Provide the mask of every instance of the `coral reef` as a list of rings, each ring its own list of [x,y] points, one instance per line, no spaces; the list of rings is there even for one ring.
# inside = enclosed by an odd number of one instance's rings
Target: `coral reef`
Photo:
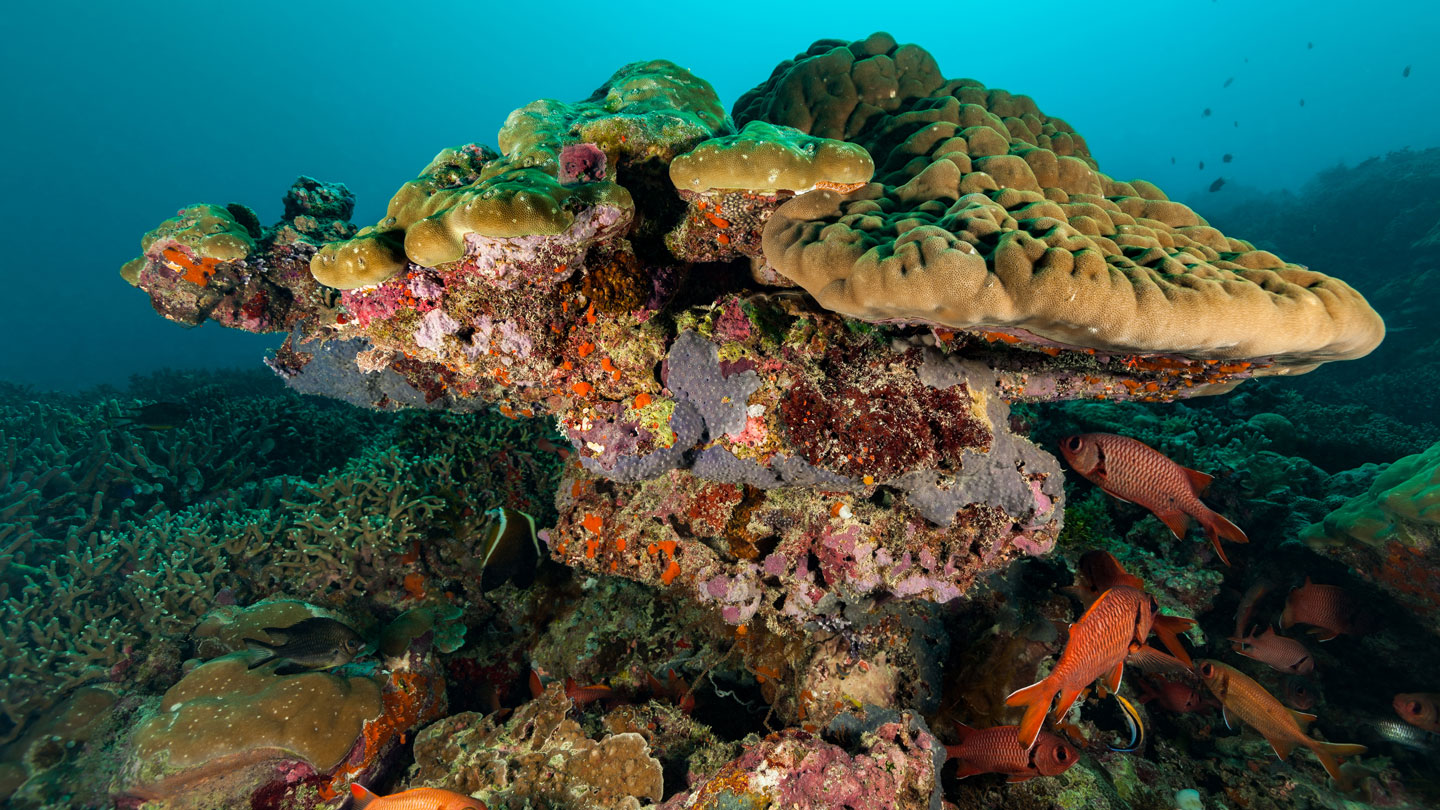
[[[660,802],[663,782],[661,763],[650,755],[649,745],[643,736],[634,732],[613,733],[594,740],[573,720],[566,717],[572,703],[557,683],[550,686],[542,695],[523,706],[501,726],[492,717],[481,718],[470,714],[454,715],[425,729],[415,741],[416,767],[411,783],[454,790],[480,798],[491,808],[514,810],[532,806],[550,806],[589,810],[635,808]]]
[[[1326,526],[1428,549],[1429,456],[1350,471],[1434,435],[1434,426],[1398,410],[1340,424],[1272,378],[1370,352],[1384,332],[1379,317],[1352,287],[1225,234],[1148,182],[1104,176],[1079,134],[1026,98],[943,75],[927,52],[879,33],[854,44],[822,39],[739,99],[729,119],[709,83],[664,60],[625,65],[583,102],[537,101],[509,115],[493,149],[475,142],[444,150],[396,192],[379,223],[356,229],[346,188],[301,177],[272,226],[243,206],[191,205],[144,237],[141,256],[122,271],[167,319],[288,335],[268,364],[291,390],[363,407],[161,378],[136,383],[148,406],[107,395],[35,404],[0,389],[0,629],[6,630],[0,787],[35,807],[56,802],[63,777],[91,768],[108,783],[78,801],[176,807],[337,808],[357,781],[391,794],[422,786],[456,791],[496,808],[1171,807],[1179,790],[1235,807],[1339,807],[1343,788],[1404,809],[1434,798],[1402,782],[1415,763],[1368,755],[1336,786],[1304,757],[1276,765],[1252,735],[1222,730],[1183,665],[1139,651],[1127,663],[1163,696],[1136,709],[1106,694],[1088,696],[1050,729],[1086,754],[1063,774],[1003,786],[1003,774],[945,780],[953,723],[982,728],[1014,724],[1005,695],[1043,674],[1082,609],[1068,585],[1084,551],[1108,550],[1154,595],[1159,612],[1197,618],[1188,645],[1221,656],[1233,622],[1263,624],[1304,575],[1351,590],[1357,604],[1392,599],[1377,546],[1347,541],[1322,555],[1293,539],[1356,495]],[[1224,572],[1144,511],[1071,480],[1046,449],[1066,434],[1123,432],[1216,479],[1206,498],[1253,536]],[[1346,636],[1316,653],[1308,698],[1324,695],[1326,739],[1370,723],[1386,702],[1345,663],[1360,655],[1376,685],[1406,687],[1396,651],[1435,632],[1416,619]],[[314,615],[348,621],[368,644],[334,673],[248,669],[242,640]],[[487,511],[504,508],[532,516],[547,557],[522,583],[483,588]],[[1234,657],[1267,690],[1295,698],[1300,688]],[[1405,576],[1423,584],[1433,561],[1409,551]],[[1421,672],[1440,664],[1425,644],[1412,657]],[[1133,676],[1119,696],[1139,701]]]

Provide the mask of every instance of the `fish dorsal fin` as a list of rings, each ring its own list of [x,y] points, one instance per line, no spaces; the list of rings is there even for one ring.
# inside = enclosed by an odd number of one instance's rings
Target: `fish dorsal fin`
[[[1197,494],[1203,494],[1213,480],[1213,476],[1193,469],[1182,467],[1182,469]]]
[[[1298,710],[1290,709],[1289,712],[1296,722],[1302,732],[1308,733],[1308,726],[1316,720],[1316,715],[1303,712]]]
[[[350,789],[355,810],[363,810],[368,807],[378,799],[378,796],[364,787],[356,783],[351,783]]]
[[[975,729],[963,723],[955,722],[953,726],[961,745],[968,739],[976,733]]]
[[[268,627],[263,628],[263,632],[271,639],[271,643],[279,645],[286,643],[289,639],[290,631],[294,626],[287,628]]]

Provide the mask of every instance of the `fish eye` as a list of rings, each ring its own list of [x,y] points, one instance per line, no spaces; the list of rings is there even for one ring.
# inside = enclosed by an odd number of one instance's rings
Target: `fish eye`
[[[1069,753],[1067,749],[1063,747],[1057,748],[1056,757],[1060,762],[1066,761],[1069,757]]]
[[[1212,664],[1208,663],[1203,663],[1200,668],[1200,673],[1202,677],[1211,677],[1214,672],[1214,668]]]
[[[1420,713],[1422,707],[1420,703],[1416,701],[1413,701],[1408,704],[1408,711],[1412,713],[1416,714]]]
[[[1078,437],[1072,436],[1063,440],[1063,445],[1065,449],[1075,452],[1079,450],[1081,446],[1081,441]]]

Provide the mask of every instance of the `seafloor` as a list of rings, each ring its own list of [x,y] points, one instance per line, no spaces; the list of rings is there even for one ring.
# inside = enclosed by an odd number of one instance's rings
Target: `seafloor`
[[[266,370],[162,373],[71,396],[0,385],[0,793],[13,808],[340,808],[359,784],[384,796],[410,790],[414,808],[1243,808],[1436,807],[1440,642],[1440,149],[1398,153],[1320,175],[1306,188],[1199,215],[1147,183],[1104,176],[1077,133],[1024,97],[943,76],[925,51],[876,35],[857,43],[816,42],[725,111],[706,82],[665,61],[626,65],[586,102],[535,102],[508,118],[496,151],[474,143],[447,150],[397,193],[383,222],[360,230],[345,186],[301,177],[286,195],[283,221],[266,226],[243,204],[190,206],[149,233],[122,275],[172,321],[289,334]],[[1085,642],[1083,611],[1135,584],[1162,615],[1194,618],[1176,658],[1149,653],[1147,619],[1119,639],[1120,699],[1088,689],[1031,752],[980,750],[981,731],[1020,722],[1006,695],[1053,672]],[[1066,436],[1126,435],[1213,479],[1202,500],[1244,530],[1248,544],[1174,535],[1152,512],[1169,485],[1146,477],[1134,504],[1059,459]],[[254,643],[314,616],[348,624],[365,644],[345,661],[260,663]],[[1237,690],[1215,687],[1202,658],[1249,675],[1289,723],[1282,705],[1319,716],[1295,751],[1279,759]],[[1276,654],[1242,655],[1239,637],[1272,627],[1290,642]],[[1308,747],[1357,742],[1330,775]],[[1095,552],[1108,552],[1133,578],[1102,582]],[[1102,470],[1118,481],[1128,458],[1113,452]]]

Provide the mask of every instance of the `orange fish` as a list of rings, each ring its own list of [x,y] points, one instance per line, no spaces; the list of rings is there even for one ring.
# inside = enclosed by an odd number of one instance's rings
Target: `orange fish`
[[[575,704],[577,708],[582,708],[593,702],[600,701],[608,708],[623,702],[623,698],[611,687],[601,684],[582,686],[571,677],[567,677],[564,682],[565,686],[565,693]]]
[[[652,673],[646,672],[648,685],[654,697],[671,701],[676,704],[683,714],[690,715],[696,705],[696,699],[689,685],[670,668],[667,675],[667,681],[663,684]]]
[[[1026,706],[1018,737],[1027,749],[1034,745],[1052,701],[1059,695],[1052,717],[1057,721],[1065,715],[1084,688],[1103,676],[1103,686],[1109,693],[1117,690],[1121,680],[1126,657],[1144,646],[1150,632],[1156,606],[1153,597],[1141,590],[1127,586],[1118,586],[1104,592],[1080,618],[1070,626],[1069,638],[1054,669],[1045,679],[1017,691],[1006,697],[1006,706]]]
[[[1286,759],[1296,745],[1307,747],[1315,753],[1333,780],[1342,781],[1338,758],[1361,754],[1367,750],[1364,745],[1321,742],[1306,736],[1305,729],[1315,716],[1286,708],[1259,684],[1239,671],[1221,662],[1207,659],[1199,662],[1196,670],[1201,679],[1222,704],[1228,726],[1234,717],[1257,730],[1270,744],[1279,758]]]
[[[1403,693],[1395,695],[1393,706],[1401,718],[1412,725],[1430,732],[1440,733],[1440,710],[1436,710],[1440,703],[1440,695],[1429,693]]]
[[[1269,584],[1262,582],[1257,582],[1247,590],[1237,607],[1235,631],[1233,635],[1238,637],[1247,635],[1250,628],[1250,622],[1253,616],[1255,608],[1259,601],[1269,591]]]
[[[1302,643],[1297,640],[1276,634],[1273,627],[1268,627],[1263,634],[1229,638],[1235,652],[1263,663],[1277,670],[1291,674],[1305,675],[1314,671],[1315,667],[1314,659]]]
[[[1228,520],[1205,505],[1199,497],[1211,482],[1213,476],[1183,467],[1147,445],[1133,438],[1112,434],[1091,433],[1067,437],[1061,443],[1061,450],[1068,463],[1078,472],[1110,495],[1142,506],[1150,510],[1179,538],[1185,538],[1192,517],[1204,528],[1221,561],[1228,565],[1229,561],[1220,545],[1221,538],[1240,543],[1249,542],[1244,532]]]
[[[1287,629],[1295,624],[1304,624],[1313,626],[1311,633],[1321,641],[1329,641],[1341,634],[1357,632],[1357,607],[1344,589],[1338,586],[1313,584],[1307,575],[1304,585],[1291,591],[1281,617],[1281,626]]]
[[[962,778],[987,773],[1006,773],[1008,782],[1022,782],[1034,777],[1059,775],[1071,767],[1079,758],[1079,752],[1059,736],[1043,731],[1030,749],[1020,743],[1017,726],[1004,726],[979,730],[957,723],[956,730],[960,738],[959,744],[946,746],[947,759],[956,759],[959,764],[955,777]]]
[[[1068,588],[1061,589],[1074,595],[1088,608],[1101,593],[1114,587],[1122,585],[1145,591],[1145,584],[1141,579],[1127,572],[1110,553],[1102,550],[1093,550],[1082,555],[1077,566],[1076,583]],[[1156,615],[1153,620],[1152,629],[1187,674],[1193,664],[1187,652],[1179,642],[1179,635],[1195,624],[1194,620],[1174,616]]]
[[[483,802],[466,795],[447,790],[434,788],[416,788],[382,797],[357,784],[352,783],[350,787],[355,810],[488,810]]]
[[[1214,705],[1212,700],[1201,692],[1195,684],[1169,680],[1152,681],[1142,678],[1139,683],[1141,693],[1140,702],[1144,704],[1153,701],[1169,711],[1177,713],[1190,713]]]
[[[1064,590],[1075,595],[1087,608],[1103,592],[1118,585],[1125,585],[1141,590],[1146,589],[1143,581],[1127,572],[1110,553],[1102,550],[1092,550],[1082,555],[1078,562],[1075,584]]]

